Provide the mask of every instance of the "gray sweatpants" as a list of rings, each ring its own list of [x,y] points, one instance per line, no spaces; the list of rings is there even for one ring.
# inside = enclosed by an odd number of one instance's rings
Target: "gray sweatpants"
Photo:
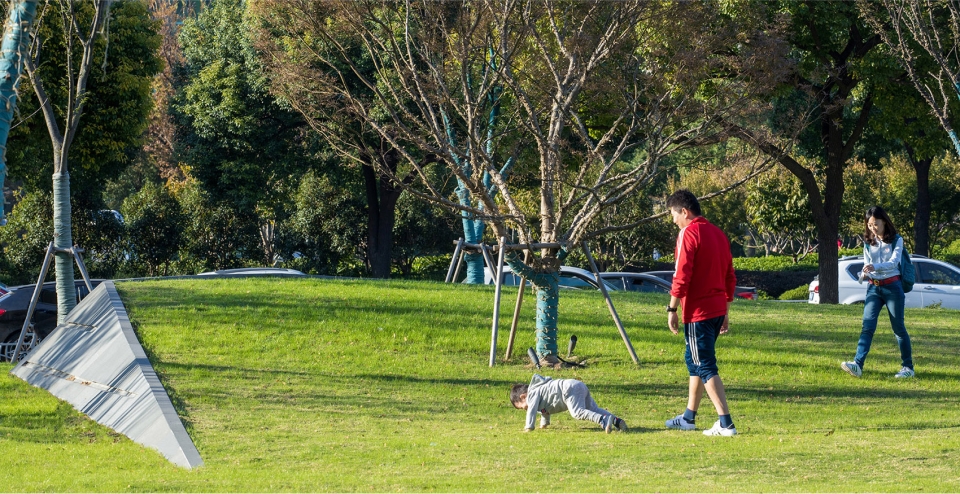
[[[592,397],[588,388],[583,382],[571,379],[565,380],[561,383],[562,395],[569,412],[575,419],[582,420],[588,420],[598,424],[601,424],[604,417],[611,413],[599,407]]]

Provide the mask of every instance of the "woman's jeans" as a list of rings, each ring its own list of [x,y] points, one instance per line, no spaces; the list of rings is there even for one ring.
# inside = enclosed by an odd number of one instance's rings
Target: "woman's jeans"
[[[869,352],[881,309],[886,306],[891,324],[900,350],[902,366],[913,369],[912,350],[910,339],[904,324],[904,307],[905,297],[900,280],[886,285],[878,286],[872,284],[868,287],[864,307],[862,330],[858,344],[855,363],[863,368],[866,357]]]

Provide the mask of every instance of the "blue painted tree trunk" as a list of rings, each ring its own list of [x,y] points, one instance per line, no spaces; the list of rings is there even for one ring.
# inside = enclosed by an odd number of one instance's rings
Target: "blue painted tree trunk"
[[[558,323],[559,285],[559,272],[539,274],[531,279],[537,298],[536,321],[536,349],[539,356],[559,355],[557,340]]]
[[[960,140],[957,135],[956,131],[952,128],[948,128],[947,131],[950,139],[954,146],[958,156],[960,156]],[[955,90],[959,100],[960,98],[960,82],[958,82],[954,84],[955,86]]]
[[[30,30],[36,15],[37,0],[25,0],[12,3],[0,48],[0,225],[5,224],[3,206],[2,191],[7,168],[5,163],[6,145],[17,101],[17,89],[19,84],[22,64],[22,55],[28,52]]]
[[[536,350],[539,356],[559,355],[558,344],[559,270],[560,261],[565,258],[567,253],[565,250],[561,250],[557,256],[556,267],[552,270],[538,271],[522,262],[516,252],[511,252],[506,255],[505,261],[514,272],[524,277],[531,282],[537,298],[536,321]]]
[[[490,106],[488,117],[485,149],[488,156],[493,156],[494,129],[497,123],[500,107],[500,96],[503,89],[498,87],[493,89],[487,96],[487,102]],[[465,283],[472,284],[481,284],[485,283],[484,268],[485,263],[482,253],[469,252],[464,255],[464,261],[467,266]],[[462,211],[462,218],[464,233],[464,239],[466,243],[477,244],[481,243],[486,226],[482,220],[475,217],[473,213]],[[463,181],[458,178],[458,186],[456,191],[461,205],[482,209],[482,203],[471,201],[470,193]],[[442,114],[449,143],[453,147],[457,147],[457,139],[455,130],[445,110]],[[456,166],[460,167],[464,174],[468,176],[472,175],[473,167],[468,155],[465,160],[454,156]],[[497,190],[492,184],[492,178],[489,173],[485,172],[482,179],[484,187],[488,195],[492,198],[496,196]],[[499,173],[506,175],[513,165],[514,158],[510,156]],[[496,63],[491,49],[489,68],[496,70]],[[496,277],[496,273],[490,273]]]
[[[467,252],[464,256],[464,261],[466,265],[466,277],[463,283],[472,284],[482,284],[485,282],[484,275],[484,259],[482,254],[478,252]],[[464,235],[464,242],[471,244],[478,244],[482,241],[485,228],[485,222],[476,219],[470,212],[462,211],[462,219]],[[469,193],[462,182],[456,191],[461,204],[469,206],[471,203]]]

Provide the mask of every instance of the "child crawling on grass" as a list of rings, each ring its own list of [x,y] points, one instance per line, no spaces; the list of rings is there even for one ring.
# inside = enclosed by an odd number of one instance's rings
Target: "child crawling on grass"
[[[510,400],[515,408],[527,410],[525,432],[533,430],[537,413],[541,414],[540,428],[546,428],[550,423],[550,415],[567,410],[575,419],[592,421],[598,424],[609,434],[614,428],[624,432],[628,429],[625,422],[611,413],[599,407],[592,397],[586,385],[581,381],[574,379],[561,379],[555,380],[535,373],[530,384],[514,384],[511,390]]]

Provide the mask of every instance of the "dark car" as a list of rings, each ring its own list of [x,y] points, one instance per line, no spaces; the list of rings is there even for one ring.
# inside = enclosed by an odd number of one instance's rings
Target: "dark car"
[[[0,360],[10,360],[10,356],[20,336],[26,314],[36,285],[26,285],[7,288],[0,284]],[[47,282],[42,285],[39,299],[33,315],[33,322],[35,331],[40,338],[46,337],[57,325],[57,305],[56,282]],[[76,286],[78,302],[89,293],[84,280],[76,280]],[[94,279],[91,283],[95,289],[103,280]]]
[[[617,272],[604,272],[599,274],[605,282],[613,285],[619,290],[655,293],[669,294],[671,288],[671,284],[659,277],[643,273]]]
[[[758,298],[757,289],[754,287],[736,286],[734,292],[735,298],[739,298],[751,300],[757,300]],[[646,274],[656,276],[672,284],[672,280],[674,275],[674,271],[650,271],[644,273]]]

